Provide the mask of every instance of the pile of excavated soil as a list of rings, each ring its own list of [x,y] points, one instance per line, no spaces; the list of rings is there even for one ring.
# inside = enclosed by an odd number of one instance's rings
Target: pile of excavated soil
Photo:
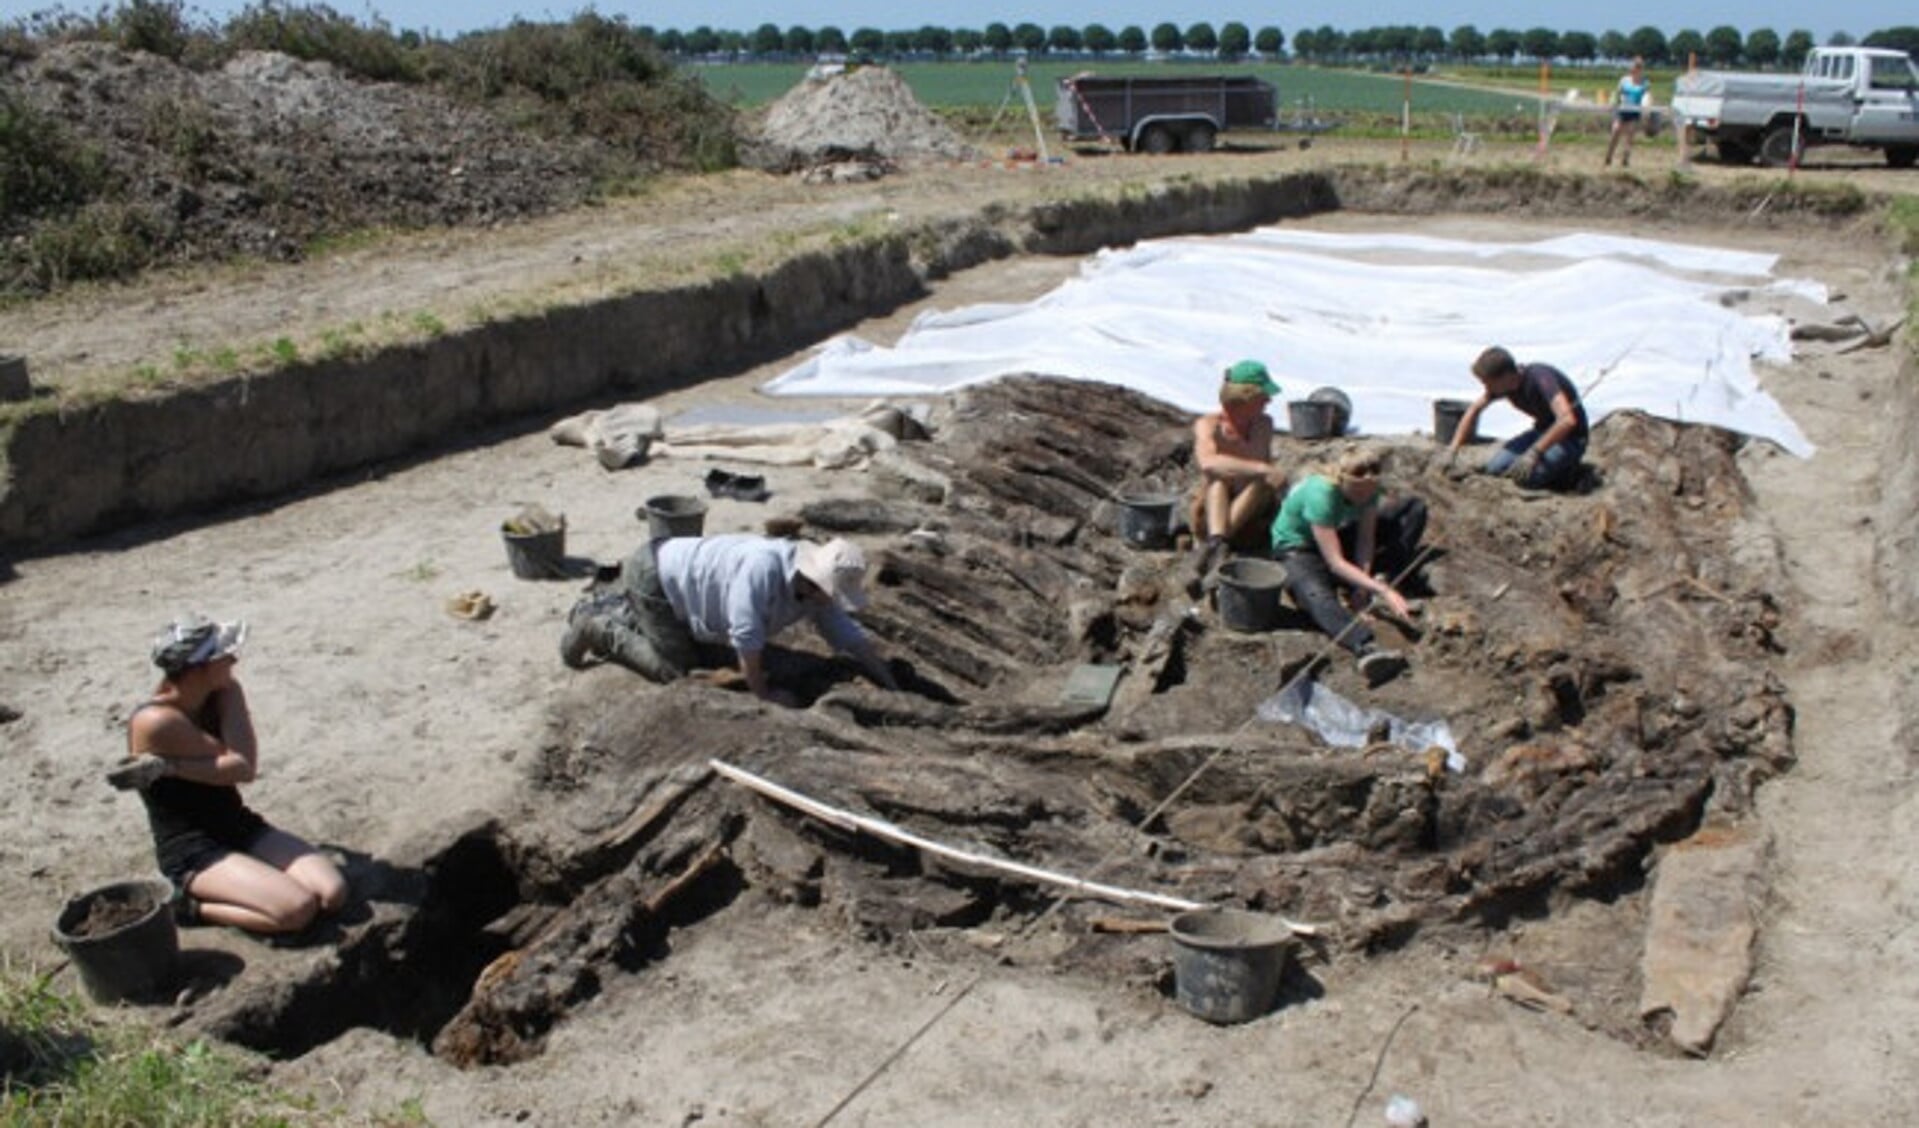
[[[965,159],[970,150],[954,131],[921,104],[895,71],[881,67],[862,67],[821,78],[807,78],[768,108],[761,133],[769,153],[762,161],[769,165],[803,165],[851,154],[869,154],[893,160],[920,158]]]
[[[13,66],[4,77],[8,93],[55,123],[76,145],[101,154],[109,180],[124,184],[138,223],[159,235],[168,259],[188,262],[243,254],[290,261],[318,235],[369,227],[488,225],[559,210],[580,203],[589,193],[596,155],[590,142],[559,142],[518,131],[491,115],[418,88],[348,79],[326,63],[300,61],[277,53],[245,52],[214,72],[197,72],[159,56],[91,42],[63,44]],[[0,233],[13,238],[31,230],[17,217]]]

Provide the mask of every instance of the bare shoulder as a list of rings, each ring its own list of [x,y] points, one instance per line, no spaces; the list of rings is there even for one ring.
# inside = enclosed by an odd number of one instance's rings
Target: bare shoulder
[[[194,751],[194,746],[207,737],[186,713],[176,705],[163,701],[144,704],[129,718],[129,747],[134,754],[145,753],[164,756],[187,754]]]

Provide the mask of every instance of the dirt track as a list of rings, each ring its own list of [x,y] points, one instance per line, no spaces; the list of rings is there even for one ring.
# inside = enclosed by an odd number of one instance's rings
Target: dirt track
[[[1798,770],[1760,792],[1777,859],[1756,981],[1710,1062],[1690,1062],[1632,1047],[1575,1020],[1518,1009],[1469,977],[1481,953],[1513,953],[1596,1010],[1633,1005],[1585,976],[1597,944],[1644,911],[1643,890],[1608,905],[1566,899],[1548,918],[1516,921],[1469,944],[1311,966],[1318,992],[1251,1026],[1217,1031],[1189,1021],[1146,984],[1049,975],[1044,947],[988,974],[931,1035],[847,1110],[842,1122],[1342,1123],[1397,1022],[1409,1012],[1357,1122],[1376,1122],[1386,1093],[1415,1095],[1437,1123],[1905,1123],[1917,1049],[1910,1025],[1919,847],[1897,680],[1915,654],[1911,630],[1885,619],[1869,576],[1885,400],[1895,392],[1896,350],[1833,356],[1809,345],[1806,358],[1767,382],[1821,450],[1811,463],[1752,447],[1739,458],[1797,592],[1775,668],[1798,707]],[[63,894],[145,866],[146,848],[133,804],[96,783],[126,710],[149,681],[141,656],[146,631],[181,605],[249,616],[258,631],[244,667],[258,710],[267,770],[255,800],[294,827],[372,858],[401,858],[414,835],[512,802],[543,736],[544,705],[573,695],[645,692],[613,670],[572,678],[553,660],[553,639],[572,587],[513,582],[491,527],[519,501],[542,500],[569,512],[572,552],[611,560],[630,545],[635,500],[664,488],[686,489],[693,471],[667,463],[612,477],[534,433],[266,509],[25,562],[0,592],[0,701],[27,714],[4,728],[31,799],[4,817],[6,948],[42,954],[43,925]],[[618,978],[560,1029],[539,1061],[505,1070],[456,1073],[408,1043],[361,1029],[276,1072],[280,1078],[375,1109],[418,1094],[438,1122],[812,1123],[983,966],[937,956],[914,941],[873,948],[803,909],[719,914],[672,937],[672,956],[644,974]],[[186,297],[102,295],[4,314],[51,344],[83,341],[89,316],[121,342],[65,346],[76,372],[101,356],[150,356],[183,330],[238,339],[399,308],[459,309],[562,283],[580,255],[695,254],[794,224],[973,203],[985,183],[1045,194],[1067,176],[1135,176],[1136,162],[1110,159],[1059,170],[972,170],[821,193],[776,182],[671,189],[632,227],[589,213],[494,236],[423,239],[393,252],[360,252],[306,271],[263,270],[237,305],[217,283]],[[1821,278],[1873,313],[1899,304],[1869,238],[1796,240],[1781,232],[1646,225],[1631,230],[1783,252],[1782,274]],[[1043,291],[1072,264],[1022,260],[973,272],[940,286],[930,305],[1014,299]],[[442,599],[469,586],[493,591],[503,608],[484,625],[446,617]],[[270,970],[306,958],[203,932],[188,937]],[[671,397],[664,407],[746,399],[762,370]],[[833,480],[799,474],[773,478],[782,508],[843,487]],[[708,528],[750,528],[763,510],[725,502]],[[1485,234],[1491,221],[1419,219],[1425,233]],[[1221,167],[1308,159],[1288,152],[1211,158]],[[1325,225],[1405,226],[1391,217],[1331,216]],[[897,331],[910,309],[865,332]]]

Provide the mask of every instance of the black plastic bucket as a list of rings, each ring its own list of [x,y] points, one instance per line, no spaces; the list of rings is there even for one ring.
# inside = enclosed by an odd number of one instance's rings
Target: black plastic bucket
[[[1433,405],[1434,419],[1434,437],[1436,442],[1442,445],[1451,445],[1461,421],[1471,405],[1467,401],[1452,399],[1435,400]],[[1471,442],[1475,436],[1468,433],[1464,441]]]
[[[1309,402],[1325,403],[1333,406],[1333,415],[1329,425],[1329,434],[1336,436],[1345,434],[1349,427],[1352,413],[1352,405],[1350,399],[1344,392],[1337,388],[1326,386],[1314,390],[1308,397]]]
[[[704,521],[708,508],[706,502],[695,497],[679,495],[662,495],[647,499],[636,515],[648,523],[651,539],[657,539],[700,536],[703,532]]]
[[[1178,500],[1175,496],[1159,494],[1136,494],[1117,496],[1119,533],[1128,545],[1141,549],[1162,549],[1172,544],[1172,516]]]
[[[1293,437],[1301,439],[1316,439],[1325,438],[1337,433],[1334,429],[1338,408],[1336,404],[1322,400],[1316,401],[1308,399],[1289,401],[1288,406],[1289,429]]]
[[[1249,1021],[1270,1011],[1275,1003],[1292,943],[1290,930],[1278,918],[1234,909],[1208,909],[1182,913],[1170,922],[1169,931],[1173,942],[1177,1001],[1189,1012],[1210,1023],[1225,1024]]]
[[[172,985],[178,958],[178,935],[171,909],[172,885],[162,880],[146,879],[113,883],[70,900],[58,916],[52,938],[71,960],[89,997],[98,1003],[161,998]]]
[[[1278,625],[1281,595],[1286,581],[1285,567],[1276,561],[1254,558],[1228,560],[1217,569],[1216,603],[1221,621],[1230,630],[1247,633],[1270,631]]]
[[[524,579],[554,579],[567,577],[564,559],[565,551],[565,528],[526,534],[518,534],[502,530],[510,567],[516,577]]]

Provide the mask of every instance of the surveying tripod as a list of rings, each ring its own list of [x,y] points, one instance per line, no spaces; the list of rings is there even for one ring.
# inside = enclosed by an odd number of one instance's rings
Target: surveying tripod
[[[1050,163],[1051,159],[1036,103],[1031,89],[1027,60],[1022,57],[1016,60],[1015,76],[986,130],[989,136],[995,128],[1017,94],[1022,99],[1035,136],[1037,150],[1042,163]]]

